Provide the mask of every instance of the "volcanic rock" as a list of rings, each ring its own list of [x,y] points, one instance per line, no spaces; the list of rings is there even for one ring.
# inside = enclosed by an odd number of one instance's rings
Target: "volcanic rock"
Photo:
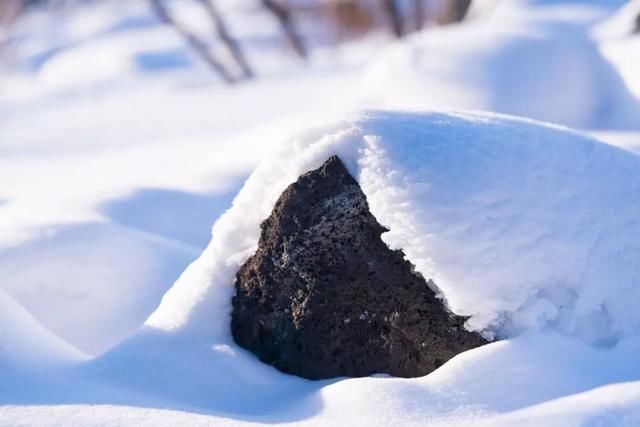
[[[380,238],[386,230],[370,212],[365,195],[338,157],[332,156],[318,169],[302,175],[282,193],[271,214],[261,225],[261,235],[256,253],[247,260],[237,273],[231,325],[232,334],[236,342],[279,370],[310,379],[318,379],[345,376],[357,377],[386,372],[392,376],[413,377],[426,375],[457,354],[486,343],[482,336],[464,329],[465,318],[451,314],[441,299],[437,298],[429,283],[418,273],[400,250],[391,250]]]

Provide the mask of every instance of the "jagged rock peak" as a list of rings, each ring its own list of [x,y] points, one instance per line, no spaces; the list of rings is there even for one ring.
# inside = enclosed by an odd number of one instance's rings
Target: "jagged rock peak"
[[[319,168],[302,175],[282,193],[269,217],[262,224],[258,249],[237,272],[231,326],[235,341],[281,371],[312,379],[346,376],[358,377],[378,373],[387,373],[395,376],[412,377],[425,375],[459,353],[486,343],[481,335],[463,329],[464,318],[451,314],[421,275],[415,273],[412,265],[399,250],[391,250],[380,237],[386,230],[371,213],[364,193],[337,156],[332,156]]]

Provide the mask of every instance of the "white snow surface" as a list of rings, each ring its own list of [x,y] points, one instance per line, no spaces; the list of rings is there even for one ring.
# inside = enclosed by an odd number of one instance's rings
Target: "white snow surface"
[[[0,346],[0,370],[5,374],[10,374],[13,369],[28,370],[41,369],[53,364],[74,362],[86,358],[83,354],[43,328],[27,311],[0,290],[0,335],[2,339]],[[4,385],[0,385],[1,390]]]
[[[258,80],[233,87],[223,86],[171,29],[156,22],[146,0],[109,0],[89,3],[52,17],[42,12],[29,15],[15,27],[15,60],[23,72],[5,73],[0,80],[0,277],[0,287],[48,329],[77,348],[97,356],[134,333],[157,306],[162,296],[186,266],[200,254],[209,241],[211,225],[228,206],[244,180],[270,147],[287,134],[321,117],[332,116],[352,107],[353,100],[346,99],[337,104],[334,96],[360,76],[338,60],[331,69],[293,64],[289,53],[271,39],[259,35],[270,28],[240,20],[240,28],[235,30],[250,31],[248,53],[259,74]],[[279,64],[279,74],[273,76],[273,63]],[[272,59],[266,64],[256,51]]]
[[[615,13],[604,22],[598,25],[594,30],[595,35],[600,38],[626,38],[631,37],[636,26],[636,20],[640,12],[640,1],[636,0],[630,0],[616,11]]]
[[[273,145],[294,130],[358,107],[372,106],[493,109],[597,129],[611,120],[598,134],[614,143],[638,151],[636,104],[613,71],[600,75],[598,70],[609,67],[596,51],[600,39],[593,39],[588,30],[614,10],[618,1],[508,1],[489,7],[467,24],[425,31],[390,50],[410,52],[411,62],[397,62],[384,51],[363,76],[360,63],[381,39],[340,47],[331,54],[317,47],[308,67],[294,61],[284,47],[278,29],[261,22],[271,17],[258,11],[238,13],[246,6],[229,4],[231,27],[259,74],[259,80],[232,88],[222,87],[172,30],[157,23],[145,1],[109,0],[89,3],[52,19],[42,12],[29,15],[16,26],[15,61],[23,72],[4,75],[0,82],[0,271],[4,279],[0,287],[50,330],[82,351],[98,355],[134,332],[158,304],[160,297],[207,244],[210,225],[229,205],[241,182]],[[630,89],[637,88],[634,37],[602,40],[604,53],[618,67]],[[591,57],[594,61],[574,69],[575,57]],[[200,20],[188,20],[197,30],[206,31]],[[380,72],[396,65],[399,72]],[[425,64],[436,69],[423,74]]]
[[[600,48],[603,54],[616,68],[625,81],[630,91],[638,98],[640,98],[640,75],[637,71],[640,66],[640,33],[633,34],[637,19],[640,14],[640,1],[636,0],[631,0],[611,17],[596,27],[593,32],[595,36],[600,42]]]
[[[369,104],[389,108],[468,109],[506,113],[581,128],[612,129],[638,129],[640,122],[638,100],[629,94],[625,81],[599,50],[599,44],[589,35],[593,26],[610,16],[612,4],[621,5],[621,1],[613,0],[555,2],[544,0],[509,0],[486,6],[489,10],[464,25],[452,25],[418,33],[380,53],[369,67],[364,80],[362,91]]]
[[[0,83],[0,408],[0,425],[82,426],[101,425],[233,425],[263,423],[318,425],[461,425],[639,426],[640,394],[638,284],[638,157],[640,142],[638,111],[640,36],[627,34],[639,0],[477,0],[471,21],[424,32],[381,50],[383,36],[328,52],[318,48],[306,67],[290,56],[275,22],[245,1],[230,0],[221,5],[260,78],[236,88],[222,87],[176,34],[149,14],[146,1],[106,0],[89,4],[54,18],[35,12],[19,23],[13,44],[20,72],[3,73]],[[339,154],[362,186],[378,219],[392,229],[383,239],[401,249],[425,276],[434,278],[452,310],[471,316],[468,326],[505,339],[460,355],[426,377],[407,380],[382,377],[314,382],[286,376],[262,364],[233,343],[227,330],[234,271],[255,249],[259,222],[267,216],[278,194],[302,172],[318,166],[331,154]],[[348,117],[343,113],[356,107],[486,109],[575,126],[627,151],[610,147],[571,130],[487,113],[370,112]],[[156,307],[165,291],[208,244],[211,224],[230,206],[214,227],[212,241],[200,258],[186,270],[142,329],[134,333]],[[282,142],[295,130],[334,116],[346,118]],[[211,30],[187,5],[184,18],[205,35]],[[373,50],[383,51],[363,70],[360,62]],[[97,356],[116,345],[112,350],[90,361],[79,349]],[[261,161],[234,201],[236,190]]]
[[[391,247],[402,248],[421,274],[434,280],[455,312],[471,317],[468,326],[502,336],[546,326],[593,344],[610,344],[640,331],[640,313],[627,303],[640,298],[640,245],[635,237],[640,230],[640,160],[636,156],[564,129],[542,125],[525,120],[480,113],[406,113],[366,112],[296,140],[276,152],[253,172],[231,207],[214,226],[212,242],[199,260],[189,267],[146,324],[164,330],[183,328],[212,331],[211,325],[221,325],[220,333],[226,333],[226,307],[235,271],[256,247],[260,221],[267,217],[278,195],[300,174],[318,166],[332,154],[339,154],[367,196],[374,216],[391,231],[382,236]]]
[[[214,225],[211,243],[165,296],[159,308],[137,334],[99,358],[40,374],[46,390],[15,392],[26,387],[16,379],[0,393],[0,425],[239,425],[247,423],[293,423],[297,425],[522,425],[532,420],[547,425],[633,425],[637,422],[640,387],[638,316],[636,231],[638,214],[640,157],[566,129],[488,113],[434,113],[368,111],[305,133],[285,143],[252,173],[228,210]],[[433,373],[422,378],[401,379],[382,376],[314,382],[278,373],[235,345],[229,331],[230,301],[236,269],[255,250],[261,221],[267,216],[280,192],[301,173],[316,167],[333,154],[340,156],[366,193],[374,215],[391,230],[384,237],[393,247],[401,247],[420,272],[435,279],[454,311],[473,315],[470,324],[509,338],[458,355]]]

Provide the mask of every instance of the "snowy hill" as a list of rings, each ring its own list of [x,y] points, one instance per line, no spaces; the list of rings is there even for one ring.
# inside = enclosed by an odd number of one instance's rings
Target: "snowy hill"
[[[620,384],[640,378],[635,356],[640,349],[640,321],[635,305],[639,275],[637,231],[640,201],[640,158],[565,129],[509,117],[488,114],[367,112],[295,137],[256,169],[235,199],[232,208],[215,223],[212,242],[198,260],[185,271],[140,332],[100,358],[80,364],[67,375],[86,395],[61,391],[66,407],[5,405],[0,424],[8,425],[22,419],[70,425],[64,411],[75,414],[79,425],[95,425],[107,419],[119,424],[135,423],[142,418],[152,425],[183,423],[295,422],[312,425],[345,422],[361,425],[448,425],[520,421],[531,415],[552,424],[577,425],[604,417],[612,426],[637,416],[638,383]],[[483,329],[505,339],[461,354],[430,375],[415,379],[369,378],[313,382],[285,375],[263,364],[233,343],[228,325],[235,270],[255,249],[261,220],[266,217],[281,190],[303,172],[313,169],[334,153],[341,157],[368,197],[372,212],[392,230],[384,236],[392,247],[401,247],[423,275],[434,278],[455,312],[471,315],[469,326]],[[601,393],[621,396],[615,411]],[[595,407],[578,405],[583,400],[597,402]],[[0,402],[10,403],[8,394],[0,395]],[[87,403],[108,405],[94,408]]]
[[[33,402],[43,395],[48,396],[52,391],[50,387],[52,378],[69,367],[88,359],[88,357],[59,338],[43,327],[21,306],[0,290],[0,371],[2,380],[0,382],[0,405],[8,400],[13,402],[20,401]],[[0,415],[2,410],[0,406]]]
[[[330,59],[323,50],[306,65],[293,63],[280,44],[269,47],[281,53],[278,60],[263,61],[262,43],[248,43],[248,53],[265,72],[257,81],[233,88],[221,87],[172,29],[159,25],[144,2],[111,0],[91,3],[52,19],[42,12],[29,15],[16,27],[15,45],[18,70],[0,78],[0,183],[0,273],[6,278],[0,286],[50,330],[83,351],[99,355],[134,332],[141,325],[182,270],[200,253],[210,238],[210,225],[229,205],[241,183],[273,145],[295,130],[360,107],[478,108],[513,113],[602,131],[599,137],[638,151],[636,103],[622,81],[631,89],[636,87],[633,37],[612,39],[592,36],[591,29],[615,12],[619,1],[573,1],[566,4],[542,1],[486,2],[487,8],[466,24],[425,31],[382,50],[375,39],[344,47]],[[233,11],[234,34],[255,41],[272,29]],[[371,64],[361,65],[372,50],[381,51]],[[139,66],[153,60],[169,62],[158,68]],[[615,61],[605,61],[615,49]],[[354,60],[349,53],[362,50]],[[618,64],[622,77],[611,67]],[[42,260],[36,269],[33,260]]]
[[[594,28],[593,34],[600,42],[601,49],[603,53],[616,68],[623,77],[628,87],[637,98],[640,97],[640,77],[638,77],[637,69],[640,64],[640,33],[634,32],[640,12],[640,1],[636,0],[631,0],[608,19]]]
[[[639,36],[627,32],[639,8],[638,0],[476,0],[469,21],[444,28],[430,28],[397,42],[375,37],[329,52],[318,49],[306,65],[293,60],[281,44],[271,44],[276,30],[257,15],[239,13],[245,2],[228,1],[232,26],[260,73],[257,80],[231,88],[222,85],[171,29],[160,25],[143,1],[112,0],[87,3],[56,20],[36,11],[16,25],[14,68],[0,80],[0,426],[185,425],[228,425],[288,423],[299,425],[467,425],[640,426],[640,310],[640,177]],[[367,195],[373,216],[392,230],[382,236],[391,247],[401,248],[423,276],[433,278],[452,310],[470,317],[467,326],[501,340],[459,355],[428,376],[411,379],[376,377],[313,382],[282,374],[235,345],[228,330],[234,274],[256,247],[260,225],[284,187],[334,154],[340,156]],[[594,130],[621,150],[580,133]],[[576,131],[532,119],[574,126]]]
[[[579,1],[558,5],[553,2],[530,0],[502,1],[467,24],[450,26],[416,34],[408,40],[384,51],[370,64],[362,90],[368,102],[386,108],[473,109],[517,115],[579,128],[598,129],[638,129],[638,100],[629,94],[624,80],[599,51],[598,43],[588,35],[592,27],[609,16],[613,2],[601,1]]]
[[[546,127],[529,121],[484,114],[461,114],[370,112],[330,127],[280,149],[254,172],[228,212],[214,226],[214,239],[199,261],[192,265],[168,294],[146,325],[163,330],[186,329],[202,330],[203,325],[224,323],[218,310],[208,309],[206,297],[216,298],[221,289],[211,284],[221,274],[230,283],[238,265],[257,242],[258,222],[267,217],[276,197],[295,176],[314,168],[331,155],[338,154],[362,186],[376,218],[392,230],[383,237],[392,247],[402,248],[421,274],[435,280],[455,312],[471,316],[470,325],[500,333],[547,326],[590,342],[610,342],[640,331],[640,318],[626,310],[626,302],[611,295],[637,296],[634,284],[640,274],[636,261],[640,249],[632,236],[640,225],[636,200],[640,195],[640,165],[638,157],[560,128]],[[604,282],[609,292],[600,292]]]
[[[0,290],[0,335],[2,339],[0,346],[0,370],[6,373],[17,367],[27,370],[47,368],[55,364],[76,362],[87,358],[83,354],[58,338],[44,328],[23,308]]]

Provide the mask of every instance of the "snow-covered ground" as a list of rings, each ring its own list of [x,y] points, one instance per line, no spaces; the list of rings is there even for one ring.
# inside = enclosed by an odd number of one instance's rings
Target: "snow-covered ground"
[[[69,45],[32,72],[11,75],[1,84],[5,96],[0,105],[0,211],[0,273],[5,278],[1,286],[48,328],[84,351],[98,355],[137,329],[157,305],[160,298],[187,265],[198,256],[209,240],[211,224],[229,205],[243,180],[273,143],[311,121],[345,112],[352,102],[335,103],[334,94],[355,81],[356,73],[348,68],[343,70],[306,69],[302,64],[288,66],[286,74],[269,77],[237,87],[222,87],[168,28],[149,24],[148,8],[117,1],[110,8],[100,5],[67,17],[67,26],[51,44]],[[160,62],[164,51],[174,52],[176,43],[191,65],[169,63],[175,68],[155,70],[135,69],[136,58],[156,52]],[[26,25],[22,63],[26,69],[33,61],[29,47],[43,44],[49,33],[36,15]],[[93,57],[118,64],[119,72],[107,75]],[[96,34],[84,34],[91,27]]]
[[[640,315],[640,249],[636,237],[640,231],[640,121],[637,35],[621,30],[640,9],[638,1],[594,0],[553,1],[547,0],[479,1],[468,23],[420,33],[380,49],[381,36],[339,48],[338,56],[319,46],[309,65],[300,64],[278,42],[272,21],[244,4],[225,6],[261,77],[234,88],[221,85],[170,29],[158,25],[142,2],[114,0],[80,9],[53,26],[46,14],[32,14],[17,26],[12,71],[4,70],[0,95],[0,425],[196,425],[289,422],[305,424],[446,425],[485,423],[492,425],[636,425],[640,423]],[[506,339],[460,355],[427,377],[407,380],[381,377],[312,382],[280,374],[232,344],[227,321],[234,270],[255,248],[259,224],[285,186],[335,152],[343,158],[367,195],[374,215],[392,230],[384,236],[390,245],[402,248],[423,275],[434,278],[454,311],[471,316],[469,326]],[[406,109],[484,109],[574,126],[622,149],[556,126],[487,113],[416,113]],[[394,108],[405,112],[348,113],[362,107]]]
[[[607,416],[611,423],[636,422],[639,384],[610,385],[640,379],[636,356],[640,348],[637,312],[638,250],[635,228],[639,227],[640,157],[567,130],[512,118],[485,114],[397,113],[372,112],[295,137],[266,158],[248,179],[229,210],[215,223],[211,244],[183,274],[139,332],[100,358],[50,368],[34,379],[12,381],[3,395],[2,421],[9,425],[20,422],[55,424],[136,423],[141,420],[150,425],[258,422],[276,422],[423,425],[425,420],[434,425],[526,419],[528,412],[549,422],[568,423]],[[317,166],[333,153],[341,156],[371,201],[372,213],[391,229],[387,239],[392,246],[402,246],[419,271],[437,281],[454,310],[471,315],[470,323],[507,339],[461,354],[430,375],[415,379],[372,378],[313,382],[281,374],[234,345],[227,324],[234,272],[256,247],[260,224],[283,188],[303,172]],[[582,399],[593,399],[601,410],[573,403]],[[29,343],[19,343],[13,351],[30,353]],[[4,369],[14,373],[13,359],[4,363]],[[622,397],[612,402],[611,388]],[[19,323],[7,318],[8,328]]]
[[[0,206],[0,273],[4,278],[2,286],[53,331],[88,352],[100,353],[136,329],[153,309],[164,292],[208,242],[211,224],[228,206],[244,178],[279,136],[309,120],[305,117],[314,112],[316,118],[336,111],[328,94],[351,79],[349,75],[267,81],[231,89],[212,86],[184,89],[165,82],[120,88],[96,89],[68,98],[42,100],[47,105],[20,103],[3,108],[2,143],[0,162],[0,198],[6,202]],[[254,105],[255,112],[247,111],[247,105]]]
[[[589,34],[591,28],[610,12],[611,1],[569,2],[560,6],[548,1],[514,0],[501,2],[477,18],[462,26],[450,26],[416,34],[387,52],[371,64],[366,74],[366,97],[377,106],[400,108],[406,107],[437,109],[459,108],[492,111],[523,116],[580,128],[639,129],[638,100],[629,94],[623,77],[603,56]]]

